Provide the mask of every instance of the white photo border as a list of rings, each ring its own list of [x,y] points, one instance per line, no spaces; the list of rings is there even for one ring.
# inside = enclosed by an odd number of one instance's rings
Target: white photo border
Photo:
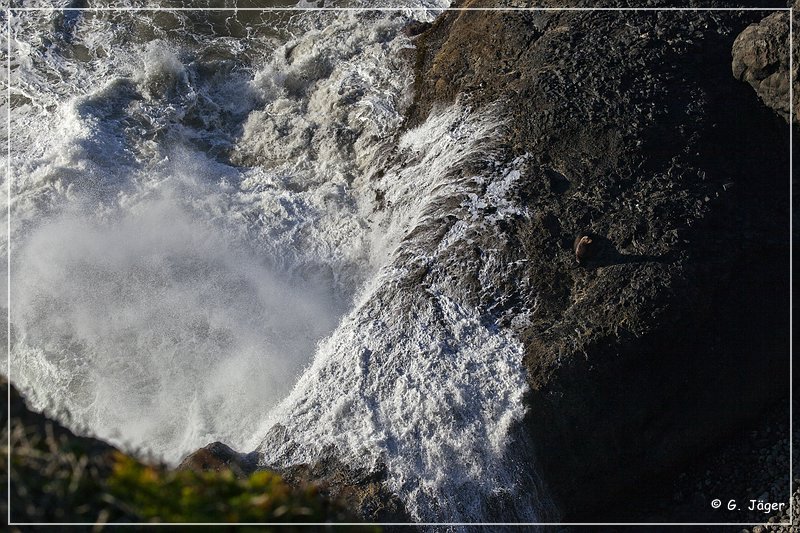
[[[15,7],[5,6],[0,11],[5,13],[7,50],[6,65],[7,82],[6,93],[7,114],[6,121],[7,147],[5,175],[7,188],[7,319],[7,422],[9,426],[7,448],[7,525],[12,526],[94,526],[96,522],[59,522],[47,523],[11,522],[11,362],[11,207],[12,201],[11,176],[12,139],[11,130],[11,58],[12,46],[11,22],[14,12],[89,11],[93,12],[116,11],[154,12],[159,11],[259,11],[263,12],[274,11],[298,12],[303,11],[355,12],[360,11],[383,12],[427,12],[468,11],[491,12],[524,11],[575,11],[608,12],[619,11],[642,12],[686,11],[703,12],[729,12],[758,11],[768,13],[785,12],[789,14],[789,262],[789,492],[789,522],[774,522],[769,525],[791,527],[793,514],[793,363],[792,359],[793,343],[793,228],[792,224],[793,216],[793,139],[794,99],[792,78],[794,54],[793,41],[793,7],[775,8],[740,7],[534,7],[433,8],[400,6],[368,8],[358,7],[287,7],[249,8],[123,7],[89,7],[81,8],[59,7]],[[177,526],[181,525],[214,526],[236,525],[307,526],[368,526],[372,525],[391,526],[574,526],[746,526],[762,525],[766,522],[607,522],[603,523],[581,522],[513,522],[469,523],[396,522],[381,523],[361,522],[313,522],[309,523],[295,522],[284,523],[278,522],[253,523],[209,522],[153,523],[141,522],[137,523],[114,523],[113,526]]]

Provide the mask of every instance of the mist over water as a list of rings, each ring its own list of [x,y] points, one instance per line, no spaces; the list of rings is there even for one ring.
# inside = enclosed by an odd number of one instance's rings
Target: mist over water
[[[180,209],[172,199],[164,198],[146,202],[116,220],[90,220],[78,213],[66,213],[35,230],[16,253],[17,272],[12,293],[17,351],[14,370],[24,375],[40,361],[52,366],[57,378],[47,386],[46,395],[63,399],[65,408],[95,432],[121,443],[143,446],[172,462],[202,443],[220,439],[242,448],[265,412],[287,393],[314,350],[316,341],[334,328],[339,313],[327,288],[306,278],[303,285],[278,277],[260,258],[229,239],[222,231]]]
[[[317,460],[328,454],[353,467],[387,466],[389,488],[403,498],[412,517],[421,520],[481,520],[491,499],[519,501],[508,510],[522,520],[534,520],[539,510],[519,495],[535,486],[508,458],[513,426],[522,419],[525,385],[521,346],[511,333],[485,324],[478,311],[460,303],[444,281],[424,289],[408,282],[416,268],[445,273],[449,248],[518,212],[506,197],[524,162],[491,167],[502,118],[491,108],[478,115],[459,103],[436,110],[424,125],[402,133],[404,114],[412,99],[411,42],[400,30],[413,17],[431,19],[437,12],[345,13],[20,13],[12,26],[12,328],[11,377],[37,409],[47,409],[73,426],[127,448],[147,451],[171,463],[216,439],[244,452],[258,449],[262,466],[283,466]],[[462,219],[443,236],[438,234],[437,221],[449,216]],[[473,176],[466,169],[479,162],[493,171]]]
[[[120,32],[143,24],[142,15],[111,13],[107,21],[98,16],[72,18],[67,39],[59,15],[35,14],[17,19],[13,79],[18,96],[13,112],[14,166],[12,322],[13,326],[12,375],[35,405],[69,413],[73,423],[117,444],[144,449],[171,462],[215,439],[243,449],[256,438],[255,425],[288,392],[315,352],[316,343],[333,330],[370,268],[352,192],[343,190],[345,160],[331,158],[321,170],[307,161],[312,150],[289,157],[269,149],[272,165],[235,165],[231,158],[245,159],[246,143],[239,141],[248,115],[287,99],[290,91],[273,83],[273,92],[264,94],[264,79],[286,55],[272,30],[247,51],[264,53],[265,70],[246,59],[234,60],[243,49],[225,50],[226,36],[207,36],[198,47],[195,34],[162,35],[142,43],[125,43]],[[278,147],[306,132],[272,132],[259,138]],[[324,20],[308,19],[296,31],[313,33]],[[307,118],[301,126],[307,131],[320,127]],[[305,73],[311,53],[295,67]],[[187,21],[172,28],[194,27]],[[320,80],[307,78],[309,88]]]

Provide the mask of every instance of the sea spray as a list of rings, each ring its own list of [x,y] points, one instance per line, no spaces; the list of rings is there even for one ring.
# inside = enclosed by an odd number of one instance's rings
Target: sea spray
[[[53,397],[92,431],[125,446],[143,446],[173,462],[202,442],[221,439],[241,447],[245,436],[255,431],[264,410],[278,402],[305,366],[304,354],[314,352],[316,340],[327,334],[336,323],[337,310],[328,288],[307,276],[302,286],[280,277],[256,255],[237,244],[221,230],[183,210],[167,195],[135,205],[132,210],[112,220],[85,217],[82,213],[67,212],[37,228],[15,252],[16,274],[12,288],[15,340],[12,375],[26,386],[34,403]],[[58,379],[41,382],[42,375],[31,373],[40,363],[57,369]]]
[[[201,14],[85,13],[65,23],[57,14],[25,13],[14,22],[12,266],[12,378],[38,407],[69,414],[71,424],[129,448],[144,449],[174,463],[186,452],[219,439],[245,451],[258,447],[262,464],[286,466],[332,454],[350,466],[386,465],[388,488],[402,497],[412,518],[423,520],[481,520],[498,515],[534,521],[547,505],[533,472],[514,448],[526,390],[520,342],[455,293],[446,276],[449,246],[460,246],[472,232],[512,209],[503,191],[520,169],[492,166],[502,121],[495,109],[472,110],[463,102],[439,108],[420,127],[401,134],[412,93],[411,42],[401,31],[411,12],[386,13],[315,13],[205,22]]]
[[[497,222],[509,207],[504,188],[520,170],[492,165],[496,141],[503,125],[494,109],[475,114],[458,103],[435,111],[423,125],[405,133],[400,140],[396,166],[390,167],[379,182],[385,189],[387,212],[375,220],[374,248],[389,261],[369,282],[354,308],[319,349],[312,364],[287,399],[273,412],[263,431],[269,436],[257,447],[265,466],[316,462],[333,456],[358,469],[388,469],[387,486],[402,498],[414,520],[468,522],[491,518],[536,521],[549,505],[535,472],[523,473],[510,455],[518,454],[516,461],[530,460],[529,451],[510,452],[515,432],[525,413],[523,397],[527,389],[522,363],[523,347],[511,333],[487,323],[478,310],[460,302],[447,285],[449,246],[461,246],[471,231]],[[484,188],[490,191],[479,210],[471,201]],[[445,232],[441,230],[447,219],[460,219]],[[474,168],[483,168],[483,177],[470,173]]]

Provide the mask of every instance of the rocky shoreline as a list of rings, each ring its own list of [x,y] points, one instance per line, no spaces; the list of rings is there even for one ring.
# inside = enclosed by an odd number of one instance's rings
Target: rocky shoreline
[[[518,427],[515,462],[540,475],[565,522],[714,521],[780,522],[786,515],[714,510],[712,500],[785,502],[788,486],[788,355],[789,233],[787,93],[788,48],[781,46],[785,20],[757,12],[448,12],[428,25],[408,29],[415,46],[408,59],[415,69],[415,99],[408,112],[407,129],[423,123],[431,112],[457,100],[475,111],[501,107],[506,126],[497,151],[498,162],[522,161],[520,177],[507,196],[526,215],[502,222],[497,232],[476,233],[448,248],[447,268],[413,273],[397,291],[435,283],[461,306],[478,309],[484,322],[512,330],[524,345],[529,388],[525,423]],[[325,498],[348,501],[352,512],[368,521],[407,521],[409,515],[383,485],[387,472],[353,470],[330,457],[313,464],[292,466],[279,473],[296,488],[315,483]],[[231,469],[242,477],[252,472],[252,459],[216,443],[195,454],[183,465],[201,471]],[[432,250],[461,214],[432,220],[409,238]],[[583,264],[575,263],[575,236],[591,235],[595,254]],[[491,0],[466,0],[458,7],[496,7]],[[751,530],[791,531],[769,524]],[[547,0],[536,4],[560,8],[564,3]],[[502,520],[502,501],[492,510]],[[770,7],[769,2],[747,2],[756,7]],[[725,7],[723,2],[711,1],[703,5]],[[647,7],[669,6],[654,0]],[[592,7],[580,0],[569,5]]]
[[[509,296],[499,308],[494,301],[466,298],[500,323],[513,324],[519,310],[534,300],[538,306],[528,325],[516,329],[526,343],[530,387],[528,427],[536,452],[535,460],[567,521],[613,521],[624,514],[613,502],[643,490],[742,429],[752,427],[764,412],[787,403],[786,381],[772,378],[788,374],[788,337],[784,325],[788,294],[787,127],[731,73],[731,50],[740,31],[764,17],[762,13],[597,13],[549,12],[491,14],[450,11],[417,40],[417,99],[410,115],[411,124],[420,122],[437,103],[462,98],[478,109],[500,99],[509,116],[508,158],[527,154],[532,162],[516,194],[534,216],[511,224],[502,235],[477,236],[479,247],[502,249],[494,285],[509,287]],[[588,230],[597,236],[599,255],[585,268],[575,268],[572,247],[575,236]],[[464,7],[492,6],[492,2],[470,1]],[[468,267],[457,274],[469,280]],[[472,251],[464,250],[464,265]]]
[[[457,100],[479,111],[502,100],[507,124],[499,158],[529,160],[512,200],[534,215],[507,223],[500,234],[473,235],[469,248],[450,247],[448,279],[438,284],[455,287],[450,297],[484,312],[487,321],[513,328],[526,345],[529,387],[527,427],[518,429],[524,457],[540,471],[565,521],[670,520],[662,508],[665,493],[673,516],[718,522],[721,515],[706,502],[706,479],[674,478],[676,469],[714,473],[697,462],[746,451],[741,447],[725,451],[730,439],[741,439],[751,456],[757,448],[743,436],[758,431],[765,412],[786,420],[786,381],[773,379],[788,374],[788,338],[782,325],[788,300],[788,199],[784,193],[788,166],[788,133],[780,118],[761,103],[743,80],[740,64],[756,65],[752,60],[732,59],[732,50],[746,50],[747,27],[760,24],[764,13],[679,13],[469,12],[450,11],[429,26],[413,27],[416,98],[408,111],[408,129],[422,123],[432,110]],[[350,484],[362,515],[371,520],[391,520],[373,487],[381,472],[353,474],[331,460],[298,468],[332,485]],[[583,267],[576,265],[572,242],[581,232],[593,234],[597,255]],[[737,489],[745,495],[778,497],[780,480],[761,478]],[[762,463],[744,463],[727,483],[743,484]],[[492,249],[493,270],[481,280],[472,265],[490,261],[479,251]],[[458,221],[457,214],[430,227],[428,236],[442,233]],[[457,7],[494,7],[496,3],[478,0],[459,3]],[[765,61],[778,73],[787,55]],[[637,512],[619,502],[637,501]]]
[[[451,286],[454,300],[481,310],[486,320],[513,329],[525,343],[530,392],[526,425],[517,430],[523,458],[541,473],[565,521],[742,521],[710,507],[715,492],[733,493],[739,499],[781,498],[784,473],[788,387],[783,377],[788,373],[788,335],[784,326],[788,292],[788,200],[786,193],[788,131],[780,117],[788,83],[762,97],[778,114],[761,103],[747,83],[757,62],[747,57],[747,39],[764,15],[758,12],[697,13],[449,12],[427,25],[408,29],[416,47],[409,59],[415,66],[415,99],[408,113],[407,129],[421,124],[432,110],[457,100],[478,111],[502,101],[508,127],[500,145],[500,159],[529,161],[511,198],[533,216],[508,222],[500,234],[472,235],[470,247],[450,247],[448,279],[438,285]],[[294,469],[350,496],[358,513],[370,521],[397,521],[404,512],[380,493],[381,472],[352,472],[332,458]],[[574,238],[583,233],[593,235],[596,255],[583,266],[575,264]],[[458,220],[456,215],[419,230],[420,240],[442,234]],[[773,88],[787,56],[776,46],[777,59],[766,58],[773,82],[754,84]],[[479,251],[492,249],[493,271],[479,279],[473,265],[490,261]],[[494,7],[494,1],[469,0],[456,7]],[[430,272],[414,278],[414,283],[427,284]],[[749,521],[768,520],[755,512]]]

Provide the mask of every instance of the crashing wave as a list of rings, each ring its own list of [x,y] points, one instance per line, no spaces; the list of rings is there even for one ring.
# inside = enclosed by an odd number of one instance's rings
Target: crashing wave
[[[402,131],[411,97],[410,41],[401,30],[412,17],[432,17],[436,12],[402,11],[251,15],[247,22],[223,18],[209,30],[197,14],[89,13],[66,20],[57,13],[20,13],[13,22],[12,301],[11,376],[37,408],[69,413],[71,423],[120,445],[147,450],[172,463],[211,440],[223,440],[240,449],[258,448],[263,466],[313,462],[328,453],[353,466],[386,466],[388,489],[403,497],[409,514],[416,520],[476,521],[498,515],[533,522],[547,506],[523,445],[514,446],[526,391],[521,342],[453,291],[447,279],[449,250],[520,210],[506,195],[524,162],[496,163],[496,142],[503,120],[492,108],[476,113],[460,102],[437,110],[418,128]]]

